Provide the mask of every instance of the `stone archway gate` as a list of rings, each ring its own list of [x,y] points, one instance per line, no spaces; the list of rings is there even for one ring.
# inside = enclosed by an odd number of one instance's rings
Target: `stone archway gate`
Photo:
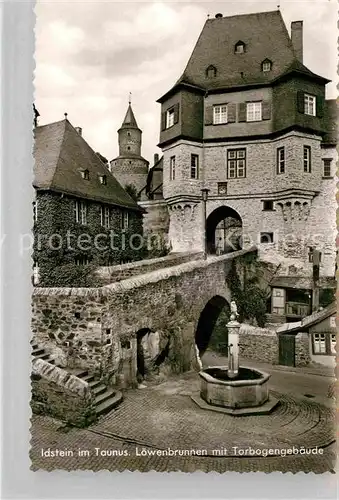
[[[197,260],[147,273],[99,288],[35,288],[33,292],[33,305],[32,328],[34,342],[45,349],[60,366],[86,368],[107,377],[119,373],[123,359],[127,357],[131,361],[132,375],[136,369],[137,344],[136,333],[143,328],[162,332],[170,341],[169,355],[171,367],[174,372],[188,371],[195,360],[195,333],[200,315],[206,304],[216,295],[224,297],[227,302],[231,300],[227,277],[234,259],[241,265],[240,256],[257,251],[254,247],[220,256],[211,256],[204,260]]]

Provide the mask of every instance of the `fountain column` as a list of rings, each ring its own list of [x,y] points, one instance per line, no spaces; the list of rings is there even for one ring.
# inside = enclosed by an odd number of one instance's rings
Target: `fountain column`
[[[233,378],[237,377],[239,370],[239,336],[240,324],[237,320],[238,315],[236,303],[233,300],[231,303],[231,313],[230,320],[227,324],[228,334],[228,346],[229,344],[228,353],[228,367],[227,374],[229,378]]]

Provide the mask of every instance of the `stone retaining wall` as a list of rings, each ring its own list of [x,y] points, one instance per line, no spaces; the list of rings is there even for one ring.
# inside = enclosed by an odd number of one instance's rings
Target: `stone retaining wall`
[[[32,394],[31,405],[33,413],[40,413],[47,414],[77,426],[85,426],[95,420],[95,413],[92,395],[88,383],[64,370],[40,359],[35,359],[32,364],[32,371],[31,382]]]
[[[239,333],[239,350],[240,356],[256,361],[274,364],[278,364],[279,360],[279,349],[278,336],[274,330],[250,326],[251,325],[242,324]]]
[[[177,253],[162,257],[153,259],[144,259],[144,260],[115,266],[98,268],[97,273],[103,280],[106,284],[117,282],[139,275],[147,273],[155,270],[177,265],[194,260],[197,260],[202,257],[202,253]]]

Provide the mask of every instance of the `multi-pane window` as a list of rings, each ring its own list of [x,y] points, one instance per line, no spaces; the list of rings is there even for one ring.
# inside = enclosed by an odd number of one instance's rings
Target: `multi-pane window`
[[[128,229],[129,225],[129,214],[127,210],[124,210],[122,213],[122,217],[121,221],[122,225],[122,229],[124,230]]]
[[[80,223],[84,225],[87,224],[87,206],[86,202],[80,201],[75,201],[75,219],[77,223]]]
[[[172,108],[168,110],[166,114],[166,128],[169,128],[173,126],[174,124],[174,117],[175,113],[174,112],[174,108]]]
[[[245,147],[240,149],[231,149],[227,151],[227,170],[228,178],[244,178],[246,175],[246,151]]]
[[[196,154],[191,154],[191,160],[190,175],[191,179],[198,179],[199,175],[199,156]]]
[[[314,333],[313,335],[314,353],[317,354],[325,354],[326,352],[326,337],[325,333]]]
[[[323,333],[313,333],[312,337],[313,347],[313,353],[315,354],[336,355],[336,333],[329,333],[325,332]]]
[[[323,177],[332,177],[332,159],[323,159]]]
[[[304,146],[303,151],[303,158],[304,172],[310,173],[311,171],[311,147],[309,146]]]
[[[281,147],[277,149],[277,174],[280,174],[285,173],[285,148],[283,147]]]
[[[175,178],[175,172],[176,160],[175,156],[171,156],[173,157],[170,157],[170,180],[174,180]]]
[[[102,206],[101,209],[101,225],[106,228],[109,228],[110,226],[110,207],[106,206]]]
[[[216,124],[222,124],[227,123],[227,104],[222,104],[224,105],[219,105],[213,106],[213,123]]]
[[[33,219],[35,223],[37,220],[37,201],[36,199],[33,203]]]
[[[79,257],[75,257],[74,261],[77,266],[89,265],[91,261],[91,258],[87,256],[77,256]]]
[[[262,102],[249,102],[246,107],[247,111],[247,121],[249,122],[254,121],[258,121],[262,120]]]
[[[308,115],[315,116],[316,116],[316,97],[308,94],[304,94],[304,113]]]
[[[270,61],[266,61],[262,63],[262,71],[265,72],[269,72],[271,69],[271,63]]]

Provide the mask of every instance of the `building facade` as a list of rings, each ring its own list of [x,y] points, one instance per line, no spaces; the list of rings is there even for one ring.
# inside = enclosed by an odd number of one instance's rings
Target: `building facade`
[[[125,191],[109,171],[103,162],[82,137],[80,129],[75,129],[67,119],[35,128],[35,137],[34,154],[35,160],[33,185],[35,189],[34,214],[34,283],[44,285],[49,284],[49,278],[54,286],[72,283],[72,274],[79,274],[74,266],[99,265],[111,265],[142,258],[142,217],[143,211]],[[68,270],[69,282],[66,275],[60,271],[64,265]]]
[[[169,240],[173,251],[203,251],[206,242],[209,253],[216,253],[253,245],[258,245],[260,258],[276,267],[275,279],[272,283],[272,316],[298,318],[309,313],[312,284],[312,251],[321,251],[320,284],[322,288],[333,288],[335,263],[335,215],[336,211],[335,188],[336,140],[335,117],[335,102],[325,100],[325,87],[329,80],[310,71],[303,63],[303,21],[292,22],[290,37],[279,11],[227,17],[218,14],[206,22],[183,74],[174,86],[157,101],[161,103],[160,146],[163,152],[163,193],[170,213]],[[205,221],[201,190],[208,189]],[[288,311],[288,302],[302,305]],[[295,290],[303,290],[300,297],[296,297]]]

